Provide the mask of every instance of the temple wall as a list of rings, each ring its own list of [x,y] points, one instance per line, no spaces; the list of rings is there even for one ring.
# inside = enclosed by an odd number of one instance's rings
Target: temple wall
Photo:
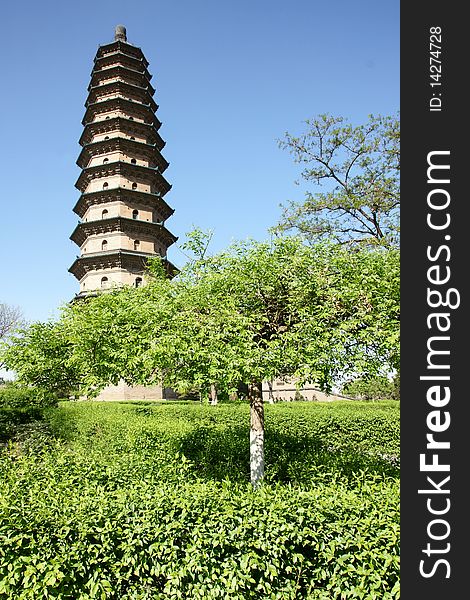
[[[348,398],[344,396],[336,394],[327,394],[311,384],[307,384],[298,390],[296,389],[294,381],[289,381],[285,382],[281,381],[274,381],[272,385],[272,392],[274,401],[293,401],[297,399],[302,399],[310,401],[326,401],[343,400]],[[269,389],[268,382],[263,382],[262,388],[263,398],[265,402],[269,402]]]
[[[134,400],[158,400],[163,399],[163,390],[162,386],[129,386],[123,382],[121,382],[115,386],[107,386],[96,399],[100,401],[111,401]]]

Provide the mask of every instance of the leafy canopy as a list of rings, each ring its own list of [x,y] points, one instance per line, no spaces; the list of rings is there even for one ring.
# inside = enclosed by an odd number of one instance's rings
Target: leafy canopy
[[[322,237],[332,237],[339,243],[397,246],[399,238],[399,204],[400,137],[398,116],[370,116],[365,124],[353,126],[344,118],[324,114],[306,122],[307,130],[297,137],[287,133],[280,143],[281,148],[287,149],[303,168],[301,175],[306,182],[315,184],[320,191],[307,191],[304,203],[291,202],[285,209],[277,231],[295,230],[308,239],[314,241]],[[319,189],[325,184],[325,191]]]
[[[213,384],[221,391],[232,392],[241,383],[251,384],[283,377],[293,377],[299,382],[316,381],[326,390],[346,372],[355,376],[387,372],[398,365],[399,307],[399,272],[398,251],[394,249],[358,249],[353,252],[342,246],[325,243],[309,246],[294,238],[286,237],[269,243],[247,242],[235,244],[225,251],[212,256],[200,252],[172,281],[166,278],[159,262],[152,266],[153,276],[146,287],[118,289],[65,306],[58,324],[36,324],[21,336],[12,339],[4,357],[9,367],[19,372],[23,381],[57,387],[69,378],[88,394],[123,379],[130,384],[162,383],[180,390],[196,388],[206,392]]]

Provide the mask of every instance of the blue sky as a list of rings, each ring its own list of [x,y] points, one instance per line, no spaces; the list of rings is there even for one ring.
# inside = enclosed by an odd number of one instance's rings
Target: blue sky
[[[167,144],[162,154],[171,163],[165,175],[173,187],[165,198],[176,211],[166,225],[183,242],[185,233],[195,226],[214,230],[212,249],[218,251],[235,239],[267,239],[268,229],[280,219],[280,203],[303,197],[302,187],[294,185],[300,169],[276,142],[286,132],[301,133],[304,120],[324,112],[347,117],[354,123],[364,122],[369,114],[394,114],[399,108],[399,0],[373,1],[254,0],[160,1],[83,0],[78,3],[46,1],[9,3],[2,10],[3,91],[1,95],[2,133],[1,154],[0,301],[19,306],[28,320],[47,320],[78,291],[78,283],[68,271],[79,249],[68,239],[78,220],[72,209],[80,193],[73,186],[80,172],[75,163],[80,150],[78,142],[92,64],[98,45],[111,42],[116,24],[126,25],[128,41],[142,48],[150,64],[162,135]],[[186,258],[176,247],[170,248],[169,259],[180,267]]]

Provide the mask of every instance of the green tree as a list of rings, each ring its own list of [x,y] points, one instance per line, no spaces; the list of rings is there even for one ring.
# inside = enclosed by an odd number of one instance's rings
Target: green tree
[[[161,383],[169,366],[173,366],[174,357],[171,342],[165,350],[160,340],[168,340],[167,330],[172,329],[176,304],[174,297],[172,282],[166,277],[160,259],[153,261],[153,281],[147,286],[140,288],[124,287],[81,300],[64,307],[60,321],[73,350],[67,360],[71,367],[81,373],[81,392],[90,397],[98,394],[106,385],[116,384],[123,379],[128,385],[139,384],[153,385]]]
[[[82,379],[79,372],[72,367],[70,361],[73,345],[68,337],[66,329],[61,322],[42,322],[33,323],[10,336],[7,342],[0,345],[0,360],[7,369],[15,372],[19,384],[31,385],[48,392],[53,392],[60,396],[65,396],[80,387]]]
[[[399,383],[394,379],[391,380],[384,376],[378,376],[376,377],[354,379],[344,384],[343,391],[346,395],[365,400],[370,400],[393,399],[399,400],[399,397],[397,393]]]
[[[148,285],[139,289],[127,288],[108,292],[65,307],[59,322],[46,331],[53,339],[41,352],[45,354],[46,367],[33,356],[39,341],[34,337],[18,338],[12,345],[19,345],[15,364],[25,381],[36,382],[39,377],[44,385],[56,385],[68,371],[86,394],[96,393],[106,385],[123,379],[130,384],[148,384],[161,383],[179,389],[197,388],[208,394],[211,386],[228,393],[235,391],[240,383],[248,384],[250,404],[250,459],[252,484],[258,487],[264,474],[264,413],[261,382],[287,376],[297,379],[299,386],[308,381],[316,381],[326,390],[347,371],[359,376],[384,373],[398,365],[398,250],[364,249],[351,252],[342,246],[327,244],[306,245],[294,238],[280,238],[271,243],[242,242],[214,256],[201,255],[192,261],[172,280],[165,278],[160,262],[155,261],[151,268],[153,275]]]
[[[327,235],[342,243],[397,245],[399,237],[399,197],[400,141],[398,116],[370,116],[365,124],[353,126],[344,118],[324,114],[306,122],[307,130],[297,137],[287,133],[280,143],[281,147],[290,151],[295,161],[303,166],[302,179],[319,187],[325,184],[326,190],[307,191],[305,202],[291,202],[284,210],[277,231],[296,230],[311,241]]]
[[[385,372],[398,365],[399,276],[397,250],[359,250],[353,253],[344,248],[327,244],[309,247],[292,238],[282,238],[272,243],[246,243],[234,245],[227,251],[210,258],[204,257],[204,266],[195,261],[174,281],[176,307],[172,326],[150,351],[149,365],[157,362],[151,355],[159,346],[157,358],[169,347],[173,355],[166,373],[168,384],[177,387],[182,382],[209,390],[211,385],[228,392],[233,391],[240,381],[248,384],[251,410],[251,477],[254,485],[258,485],[263,473],[264,420],[261,381],[282,377],[293,377],[301,384],[307,381],[316,381],[326,390],[346,371],[363,374]]]

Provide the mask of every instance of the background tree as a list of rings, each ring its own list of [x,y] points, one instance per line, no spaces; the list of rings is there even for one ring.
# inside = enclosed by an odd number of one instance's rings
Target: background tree
[[[355,379],[348,382],[343,385],[343,393],[351,397],[366,400],[379,400],[386,399],[399,400],[399,378],[390,379],[384,376],[378,376],[376,377]]]
[[[72,348],[72,344],[62,323],[49,322],[43,323],[38,322],[19,330],[9,337],[8,341],[0,345],[0,359],[7,369],[15,372],[18,383],[33,386],[58,395],[63,398],[81,386],[81,377],[79,372],[71,366],[70,359]]]
[[[366,123],[355,127],[349,124],[345,118],[324,114],[306,122],[308,131],[297,137],[287,133],[280,143],[281,147],[290,151],[295,161],[304,166],[301,175],[305,182],[328,186],[326,191],[308,191],[304,203],[291,202],[284,210],[277,231],[295,230],[310,240],[316,240],[320,237],[330,236],[342,243],[397,245],[399,237],[399,198],[400,141],[398,116],[370,116]]]
[[[18,307],[9,305],[5,303],[0,303],[0,340],[3,339],[15,329],[23,324],[23,316],[20,308]]]

